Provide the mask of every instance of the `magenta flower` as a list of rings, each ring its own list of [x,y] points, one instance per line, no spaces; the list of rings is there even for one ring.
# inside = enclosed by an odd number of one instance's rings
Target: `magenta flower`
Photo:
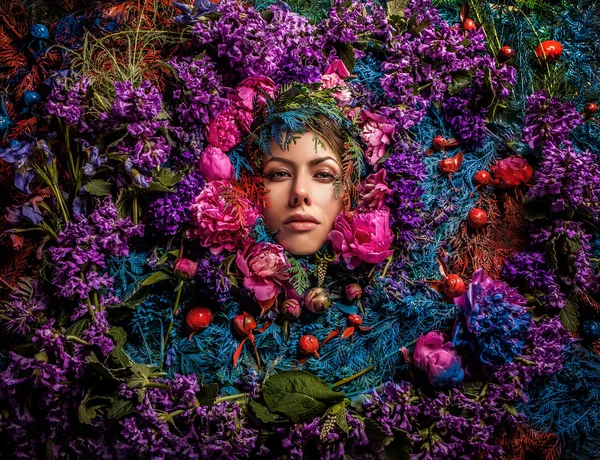
[[[237,110],[230,108],[223,112],[214,119],[210,121],[206,128],[206,138],[209,144],[220,149],[221,151],[226,152],[239,143],[242,139],[242,135],[239,127],[236,122],[237,114]]]
[[[234,169],[229,156],[224,153],[218,148],[210,145],[203,151],[198,163],[198,170],[207,181],[211,181],[230,180],[234,175]]]
[[[360,199],[359,208],[364,209],[381,209],[385,204],[385,198],[393,193],[391,189],[388,186],[386,180],[386,169],[381,169],[375,174],[369,175],[360,185]]]
[[[336,74],[342,78],[349,78],[350,74],[342,60],[338,59],[331,63],[325,71],[325,75],[332,74]]]
[[[394,125],[390,123],[381,115],[372,113],[364,109],[361,113],[361,119],[362,127],[361,138],[368,145],[365,154],[370,165],[374,165],[382,158],[384,157],[386,148],[391,144],[391,140],[395,131]]]
[[[462,381],[464,377],[464,372],[461,366],[461,359],[457,354],[450,341],[445,335],[438,331],[432,331],[424,335],[422,333],[417,340],[413,356],[415,366],[427,373],[430,382],[432,386],[456,385]]]
[[[267,243],[259,243],[249,240],[245,242],[243,249],[236,255],[236,263],[238,267],[244,275],[243,285],[252,292],[257,300],[263,302],[269,301],[275,298],[283,289],[283,284],[290,277],[285,271],[287,267],[287,262],[285,257],[283,248],[277,244]]]
[[[389,249],[394,237],[389,225],[389,211],[377,210],[359,214],[341,214],[336,218],[333,229],[328,236],[338,257],[342,257],[349,268],[354,269],[362,262],[376,264],[382,262],[394,252]]]
[[[260,91],[267,93],[270,97],[274,97],[277,87],[273,81],[270,78],[263,76],[257,77],[247,77],[239,83],[236,89],[237,103],[242,106],[251,113],[254,108],[254,99],[258,92],[258,97],[257,99],[260,104],[264,104],[266,101]]]
[[[198,263],[189,259],[179,257],[175,260],[174,267],[174,271],[175,275],[181,279],[186,280],[193,278],[196,274],[198,270]]]
[[[258,216],[256,205],[242,195],[237,194],[237,206],[232,206],[224,197],[225,192],[233,187],[226,181],[212,181],[206,185],[190,207],[192,227],[187,230],[187,237],[191,239],[198,239],[201,245],[209,248],[213,254],[218,254],[225,249],[231,251],[239,247]]]
[[[325,89],[340,87],[347,87],[344,78],[351,76],[341,60],[337,60],[330,64],[322,77],[321,82],[321,87]],[[338,91],[331,94],[335,97],[342,106],[348,105],[352,99],[352,94],[346,89],[341,89]]]

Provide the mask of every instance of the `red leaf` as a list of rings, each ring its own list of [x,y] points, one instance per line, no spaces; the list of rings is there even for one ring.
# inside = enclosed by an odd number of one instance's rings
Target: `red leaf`
[[[339,335],[342,329],[341,328],[338,328],[329,333],[327,337],[321,342],[321,346],[338,335]]]
[[[312,354],[317,358],[320,358],[320,353],[319,355],[318,351],[316,351]]]
[[[240,343],[233,356],[233,359],[234,367],[236,367],[240,356],[243,349],[243,346],[247,338],[244,338]]]
[[[256,331],[259,333],[261,333],[268,329],[272,324],[272,321],[269,321],[265,323],[261,328]]]
[[[257,303],[260,305],[261,309],[261,315],[259,316],[263,316],[266,311],[272,307],[275,302],[276,298],[277,297],[273,297],[273,298],[263,301],[257,300]]]
[[[344,339],[350,336],[354,333],[355,329],[354,326],[350,326],[346,328],[342,334],[341,339]]]
[[[359,326],[359,329],[364,332],[370,331],[372,328],[373,327],[363,326]]]
[[[469,9],[468,2],[465,2],[462,7],[460,11],[460,18],[461,22],[464,22],[467,17],[468,19],[469,15]]]

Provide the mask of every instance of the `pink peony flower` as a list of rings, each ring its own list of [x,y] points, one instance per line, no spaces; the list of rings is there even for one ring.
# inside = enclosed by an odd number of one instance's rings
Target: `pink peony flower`
[[[370,165],[374,165],[382,158],[384,157],[386,148],[391,144],[391,140],[395,131],[394,125],[388,123],[384,117],[378,114],[374,114],[364,109],[361,113],[361,118],[362,128],[361,137],[367,145],[367,149],[365,154]]]
[[[358,214],[341,214],[336,218],[333,229],[328,236],[338,257],[342,257],[349,268],[354,269],[362,262],[376,264],[382,262],[394,252],[389,249],[394,239],[389,223],[389,210],[377,210]]]
[[[176,258],[174,265],[174,272],[177,277],[184,280],[188,280],[192,278],[196,275],[198,268],[198,263],[189,259],[183,258]]]
[[[252,113],[254,106],[253,104],[255,96],[258,92],[258,103],[263,104],[266,102],[264,97],[258,91],[259,89],[267,93],[269,96],[274,97],[277,87],[275,83],[269,78],[264,76],[254,77],[250,76],[241,81],[238,85],[236,89],[237,103]]]
[[[239,206],[235,207],[230,205],[223,196],[227,189],[233,188],[228,181],[214,181],[207,183],[190,207],[192,227],[187,230],[187,237],[191,239],[198,239],[201,246],[208,247],[213,254],[218,254],[225,249],[231,251],[239,247],[258,216],[259,211],[254,203],[238,194],[237,198]],[[240,208],[242,215],[235,214]]]
[[[269,301],[275,298],[283,289],[284,282],[289,278],[289,274],[285,272],[287,264],[283,248],[277,244],[267,243],[259,243],[249,240],[245,242],[243,249],[236,255],[236,263],[238,267],[244,275],[243,285],[252,292],[257,300],[261,302]]]
[[[420,369],[427,373],[430,383],[434,386],[455,385],[461,382],[464,377],[464,372],[461,366],[461,359],[457,354],[450,341],[439,331],[432,331],[424,335],[422,333],[417,341],[413,356],[415,365]]]
[[[360,193],[360,199],[359,208],[364,209],[381,209],[385,204],[385,198],[393,193],[391,189],[388,186],[386,180],[386,169],[381,169],[375,174],[369,175],[360,185],[359,191]]]
[[[234,169],[229,156],[222,152],[219,148],[209,145],[202,153],[198,163],[198,168],[203,177],[208,181],[230,180],[234,174]]]
[[[338,59],[330,64],[326,70],[324,74],[336,74],[342,78],[349,78],[350,74],[342,60]]]
[[[226,152],[242,141],[242,135],[240,129],[236,121],[238,115],[236,108],[230,108],[220,114],[214,119],[210,121],[206,128],[206,138],[209,144],[220,149],[221,151]]]

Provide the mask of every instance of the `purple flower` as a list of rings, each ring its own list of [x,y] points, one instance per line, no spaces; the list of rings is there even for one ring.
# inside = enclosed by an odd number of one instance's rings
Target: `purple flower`
[[[457,354],[450,341],[439,331],[432,331],[424,335],[422,334],[418,337],[413,356],[415,364],[418,368],[427,373],[430,382],[432,386],[437,386],[456,385],[462,381],[464,377],[464,372],[461,366],[461,358]]]
[[[10,319],[2,319],[4,329],[9,333],[13,333],[22,336],[28,335],[30,329],[30,325],[40,321],[44,317],[39,313],[47,309],[48,296],[44,293],[40,292],[38,281],[31,281],[31,291],[18,287],[9,295],[8,300],[0,305],[0,313]],[[28,280],[24,279],[20,282],[29,284]]]
[[[454,302],[462,311],[464,318],[459,320],[455,326],[453,345],[470,344],[483,363],[500,363],[511,361],[520,354],[525,342],[525,337],[531,325],[531,320],[526,308],[527,301],[513,288],[509,287],[506,283],[486,277],[483,269],[479,269],[474,273],[469,289],[460,296],[455,298]]]

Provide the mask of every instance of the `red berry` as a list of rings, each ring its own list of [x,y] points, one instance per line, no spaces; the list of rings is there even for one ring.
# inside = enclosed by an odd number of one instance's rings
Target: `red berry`
[[[541,43],[535,50],[535,52],[540,59],[544,60],[544,53],[545,55],[545,59],[549,62],[553,62],[557,61],[560,57],[562,53],[563,47],[559,42],[552,40],[548,40]]]
[[[253,316],[246,312],[242,312],[244,314],[236,316],[233,320],[233,326],[236,332],[242,336],[248,336],[257,326],[256,322]]]
[[[447,141],[443,136],[439,135],[433,139],[433,143],[432,145],[433,149],[438,151],[443,149],[447,146]]]
[[[490,173],[488,171],[484,170],[479,170],[473,177],[473,183],[478,186],[487,185],[491,182],[492,178]]]
[[[363,320],[361,316],[357,314],[352,314],[348,316],[348,322],[349,326],[359,326],[362,324]]]
[[[487,213],[483,209],[477,208],[472,208],[469,212],[467,219],[468,225],[475,229],[483,227],[487,222]]]
[[[192,332],[196,332],[205,328],[212,322],[213,316],[212,312],[207,308],[202,306],[198,306],[189,310],[186,316],[185,323],[187,328]]]
[[[312,335],[304,335],[299,339],[298,346],[298,350],[300,354],[306,356],[310,356],[314,355],[318,356],[319,343],[317,338]]]
[[[507,61],[515,55],[515,53],[514,49],[509,46],[503,46],[500,50],[498,55],[498,59],[502,62],[506,62]]]
[[[451,274],[446,277],[443,290],[448,297],[453,298],[460,296],[467,289],[465,283],[459,275],[455,274]]]
[[[475,30],[477,27],[475,23],[472,19],[468,18],[466,18],[463,22],[463,28],[468,31]]]
[[[598,109],[598,105],[592,102],[590,102],[586,104],[584,108],[584,112],[586,115],[590,115],[595,114]]]

